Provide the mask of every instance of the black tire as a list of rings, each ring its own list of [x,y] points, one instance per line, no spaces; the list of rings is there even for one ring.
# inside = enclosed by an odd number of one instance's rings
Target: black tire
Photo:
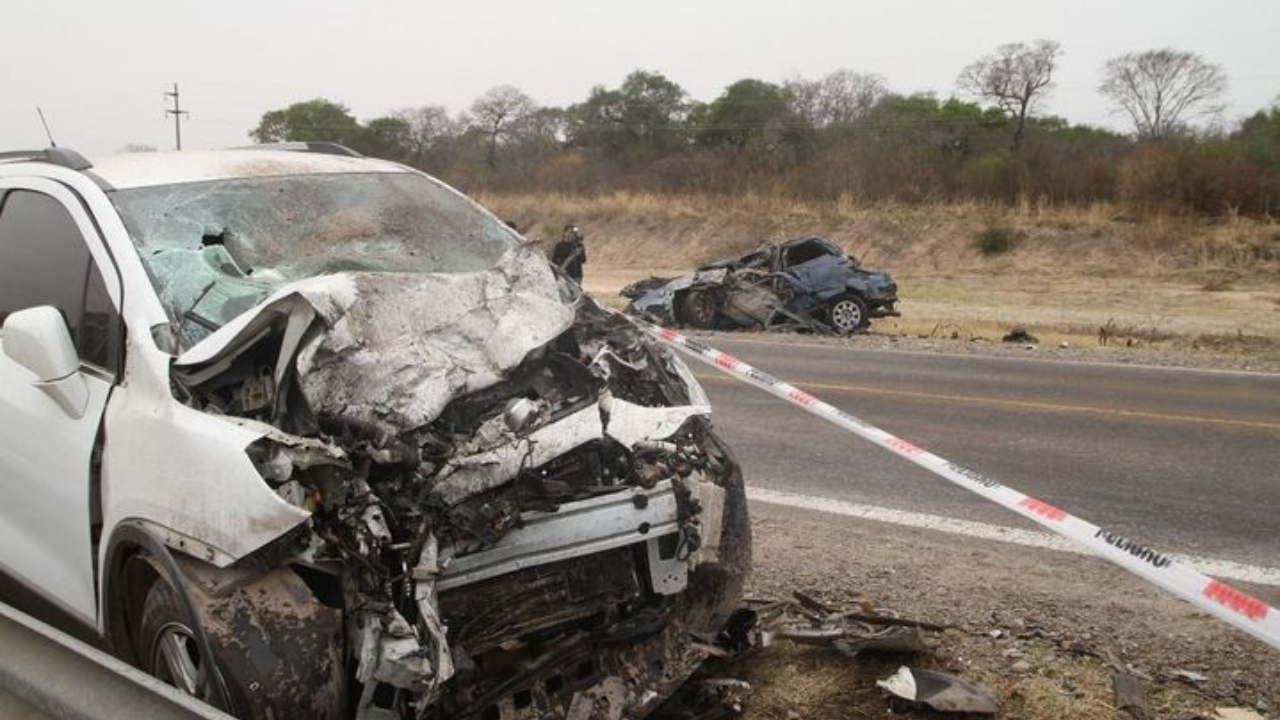
[[[706,291],[691,290],[685,294],[681,301],[681,320],[683,324],[698,328],[710,329],[714,327],[715,318],[718,310],[718,299],[714,293]]]
[[[866,303],[862,298],[852,294],[846,294],[836,298],[829,303],[827,312],[829,323],[841,334],[848,334],[865,330],[869,325],[870,321],[868,307]]]
[[[163,580],[157,580],[150,588],[144,601],[135,644],[144,670],[158,679],[209,704],[220,707],[225,704],[223,694],[217,690],[217,679],[211,659],[203,656],[196,632],[196,624],[175,591]]]

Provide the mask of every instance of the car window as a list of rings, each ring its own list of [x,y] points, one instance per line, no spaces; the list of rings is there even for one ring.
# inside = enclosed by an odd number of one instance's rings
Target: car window
[[[116,369],[119,347],[118,316],[79,228],[64,206],[54,198],[34,191],[16,190],[8,193],[0,206],[0,323],[10,312],[48,304],[61,310],[83,360],[110,370]],[[86,298],[86,283],[92,290]]]
[[[101,274],[94,264],[90,262],[87,281],[80,331],[76,339],[80,357],[84,361],[114,372],[118,370],[122,354],[123,326],[119,314],[111,300]]]
[[[798,265],[822,257],[834,254],[832,248],[824,243],[816,240],[810,240],[788,248],[786,252],[787,263],[788,267]]]

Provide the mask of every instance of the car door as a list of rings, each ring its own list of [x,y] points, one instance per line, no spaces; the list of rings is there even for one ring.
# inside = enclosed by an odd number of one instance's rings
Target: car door
[[[5,180],[0,186],[0,322],[14,311],[48,304],[63,313],[80,358],[80,370],[89,392],[85,411],[76,418],[36,385],[34,375],[3,352],[4,334],[0,331],[0,569],[92,626],[96,618],[92,531],[96,503],[92,502],[91,464],[107,399],[122,362],[122,326],[114,298],[120,298],[119,282],[94,229],[77,197],[63,186],[47,181],[32,180],[24,184]],[[115,285],[109,292],[107,279]]]

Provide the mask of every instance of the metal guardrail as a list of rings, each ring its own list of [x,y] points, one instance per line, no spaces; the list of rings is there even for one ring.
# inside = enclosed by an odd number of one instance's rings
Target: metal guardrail
[[[229,716],[140,671],[5,604],[0,603],[0,717],[32,719],[49,717],[70,720],[113,720],[121,718],[156,720],[234,720]]]

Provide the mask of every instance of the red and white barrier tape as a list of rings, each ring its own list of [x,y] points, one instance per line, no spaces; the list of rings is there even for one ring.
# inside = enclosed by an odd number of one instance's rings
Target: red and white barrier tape
[[[1080,544],[1092,552],[1153,583],[1280,650],[1280,614],[1265,602],[1205,575],[1155,550],[1078,518],[1048,503],[1024,494],[976,472],[949,461],[867,423],[797,388],[722,352],[702,344],[668,328],[659,327],[633,317],[627,317],[645,332],[703,362],[783,399],[823,419],[858,435],[958,485],[1021,515],[1056,533]]]

